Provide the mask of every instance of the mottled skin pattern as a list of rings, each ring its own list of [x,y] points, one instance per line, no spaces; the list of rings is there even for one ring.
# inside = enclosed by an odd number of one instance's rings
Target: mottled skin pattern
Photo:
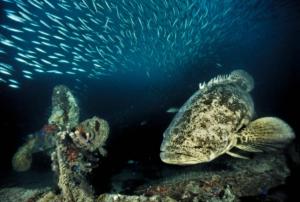
[[[210,161],[231,149],[236,144],[238,132],[241,128],[249,123],[253,116],[254,112],[254,108],[252,99],[247,91],[236,81],[229,82],[225,78],[219,82],[209,85],[198,91],[183,105],[165,132],[163,142],[161,146],[161,152],[160,157],[165,163],[174,164],[185,165],[206,162]]]

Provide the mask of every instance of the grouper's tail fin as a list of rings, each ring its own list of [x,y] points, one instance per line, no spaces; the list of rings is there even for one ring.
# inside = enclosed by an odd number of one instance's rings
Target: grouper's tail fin
[[[295,135],[291,127],[281,119],[274,117],[265,117],[257,119],[249,124],[245,129],[241,131],[241,134],[238,139],[237,146],[240,149],[252,152],[267,151],[275,150],[283,148],[295,138]]]
[[[254,87],[254,80],[252,76],[250,74],[243,70],[239,69],[232,71],[230,75],[229,74],[229,79],[232,81],[237,82],[239,86],[243,88],[245,91],[250,92]]]

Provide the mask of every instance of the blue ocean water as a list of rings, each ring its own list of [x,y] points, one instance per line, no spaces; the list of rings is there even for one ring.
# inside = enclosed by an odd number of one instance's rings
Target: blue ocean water
[[[61,84],[68,86],[78,100],[81,111],[81,120],[97,115],[107,120],[111,127],[111,137],[107,146],[110,154],[112,173],[120,167],[122,162],[132,160],[150,164],[160,165],[159,149],[163,133],[174,115],[165,112],[170,108],[179,108],[197,89],[199,84],[217,75],[230,73],[233,69],[245,69],[255,78],[255,88],[252,94],[254,99],[257,116],[272,115],[281,117],[292,126],[296,134],[299,130],[298,122],[299,100],[297,94],[299,86],[300,30],[300,7],[298,1],[278,0],[251,1],[225,0],[180,0],[176,1],[158,0],[106,0],[102,1],[94,0],[41,0],[2,0],[0,7],[0,124],[2,140],[0,148],[1,168],[4,174],[11,170],[11,158],[16,150],[25,140],[27,135],[42,128],[51,113],[51,96],[54,86]]]

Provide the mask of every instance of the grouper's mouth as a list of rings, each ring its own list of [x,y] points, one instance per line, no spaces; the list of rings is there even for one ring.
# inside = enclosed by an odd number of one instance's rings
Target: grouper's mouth
[[[160,158],[164,163],[176,165],[191,165],[200,163],[203,161],[199,161],[199,159],[195,157],[183,153],[169,152],[165,151],[161,151],[160,154]]]
[[[166,140],[164,140],[161,145],[160,150],[160,157],[161,161],[167,164],[180,165],[190,165],[197,164],[205,161],[202,160],[199,160],[199,158],[198,156],[194,156],[188,153],[183,152],[178,149],[171,146],[170,146]]]
[[[161,161],[167,164],[180,165],[190,165],[199,163],[199,160],[193,156],[190,155],[183,152],[179,152],[179,150],[175,148],[172,148],[169,144],[168,146],[168,142],[164,141],[163,141],[160,148],[160,157]]]

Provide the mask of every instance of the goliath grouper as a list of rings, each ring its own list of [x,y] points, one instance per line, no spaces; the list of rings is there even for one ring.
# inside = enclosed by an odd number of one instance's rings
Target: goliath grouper
[[[227,76],[219,76],[213,79],[206,84],[200,84],[199,89],[180,109],[167,129],[164,134],[164,138],[162,143],[160,157],[162,161],[169,164],[188,165],[212,161],[219,156],[225,153],[234,157],[247,158],[239,154],[229,151],[235,147],[241,150],[252,152],[260,152],[280,148],[282,148],[294,138],[294,134],[290,126],[280,119],[275,117],[266,117],[257,119],[252,121],[254,114],[254,105],[251,97],[249,93],[254,87],[254,82],[252,77],[246,72],[242,70],[236,70]]]

